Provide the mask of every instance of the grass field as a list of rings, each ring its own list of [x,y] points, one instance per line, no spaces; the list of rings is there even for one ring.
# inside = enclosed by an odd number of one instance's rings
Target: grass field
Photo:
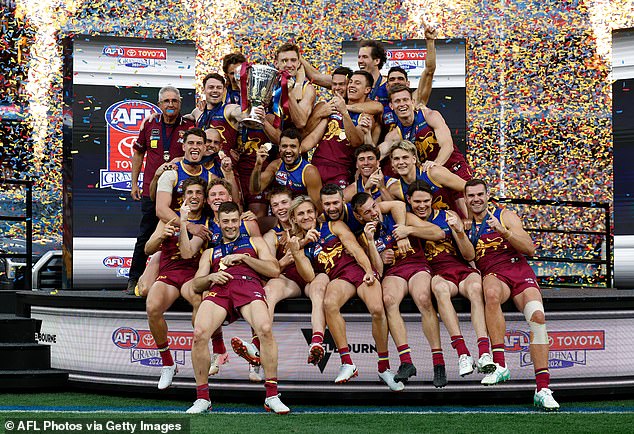
[[[182,423],[185,431],[163,430],[163,432],[220,433],[241,433],[259,431],[270,433],[467,433],[475,432],[494,433],[634,433],[634,400],[620,401],[562,402],[562,410],[558,413],[542,413],[534,411],[531,406],[444,406],[440,407],[402,406],[353,406],[295,405],[290,415],[282,416],[267,414],[260,405],[223,403],[214,404],[213,412],[201,415],[185,415],[184,410],[192,403],[181,400],[162,400],[82,393],[24,393],[20,394],[0,394],[0,419],[4,432],[71,432],[58,430],[42,431],[44,421],[67,422],[81,424],[83,430],[74,432],[131,432],[131,425],[140,426],[140,420],[152,423]],[[7,429],[7,422],[17,423],[36,419],[40,425],[21,426],[25,430]],[[104,430],[89,429],[87,423],[99,422]],[[114,429],[107,431],[105,427],[108,420]]]

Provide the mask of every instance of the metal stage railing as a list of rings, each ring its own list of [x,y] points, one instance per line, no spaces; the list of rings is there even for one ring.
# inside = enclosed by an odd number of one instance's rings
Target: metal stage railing
[[[535,271],[541,286],[550,287],[612,287],[613,277],[613,262],[610,205],[606,203],[560,200],[541,200],[506,198],[495,199],[496,203],[518,205],[513,207],[523,219],[525,229],[532,234],[537,247],[536,255],[528,259]],[[554,212],[546,207],[554,207],[558,210]],[[564,208],[573,209],[564,213]],[[549,223],[556,226],[547,227]]]
[[[32,274],[33,258],[32,260],[33,250],[32,238],[33,226],[33,214],[32,199],[33,181],[29,180],[5,179],[0,178],[0,187],[4,190],[5,185],[22,186],[25,190],[24,196],[26,209],[24,215],[18,216],[0,214],[0,222],[6,221],[11,222],[25,222],[25,234],[24,238],[25,244],[25,253],[10,253],[0,251],[0,258],[8,258],[25,259],[25,268],[24,272],[25,288],[30,290],[32,285]]]

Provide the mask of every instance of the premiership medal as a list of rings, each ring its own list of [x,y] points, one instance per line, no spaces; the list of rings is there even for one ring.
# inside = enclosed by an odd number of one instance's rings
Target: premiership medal
[[[170,160],[170,156],[169,151],[164,151],[163,158],[165,162],[169,162]]]

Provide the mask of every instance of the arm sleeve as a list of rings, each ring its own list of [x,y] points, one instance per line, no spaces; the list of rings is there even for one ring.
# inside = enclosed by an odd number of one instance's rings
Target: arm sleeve
[[[176,184],[177,180],[177,173],[173,170],[168,170],[163,173],[160,177],[158,181],[157,188],[157,192],[161,191],[164,192],[172,193],[173,189]]]

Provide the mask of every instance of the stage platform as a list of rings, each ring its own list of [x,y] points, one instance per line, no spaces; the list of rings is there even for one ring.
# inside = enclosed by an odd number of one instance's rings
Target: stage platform
[[[29,316],[30,306],[42,306],[72,308],[82,308],[104,310],[122,310],[145,311],[145,298],[131,296],[120,290],[102,290],[98,291],[78,290],[70,290],[40,291],[17,291],[17,313],[22,316]],[[634,309],[634,289],[572,288],[544,288],[542,292],[546,311],[568,311],[615,310]],[[283,313],[305,313],[310,311],[310,302],[308,298],[300,298],[284,300],[277,304],[276,312]],[[366,313],[365,305],[356,297],[345,305],[343,311],[351,313]],[[469,312],[469,301],[461,297],[457,297],[452,300],[457,312]],[[191,306],[181,298],[175,302],[170,311],[181,312],[191,312]],[[401,312],[406,313],[418,313],[417,307],[408,296],[401,305]],[[504,311],[516,312],[515,306],[508,301],[503,307]]]
[[[444,389],[435,389],[431,383],[432,369],[430,351],[421,329],[420,316],[412,300],[407,298],[401,306],[418,375],[410,381],[403,393],[394,394],[378,381],[376,370],[376,350],[372,340],[370,319],[361,300],[351,300],[343,309],[353,361],[359,368],[359,377],[344,385],[335,385],[333,381],[340,364],[333,339],[327,331],[325,338],[326,356],[318,366],[306,365],[306,359],[311,332],[309,299],[300,298],[281,302],[277,307],[274,329],[280,352],[279,374],[280,390],[291,399],[326,399],[366,401],[389,398],[390,402],[442,403],[460,401],[529,400],[534,388],[533,369],[528,350],[528,325],[510,302],[504,305],[507,320],[506,359],[512,374],[512,381],[492,388],[480,385],[481,374],[475,373],[464,378],[458,376],[457,355],[450,345],[450,338],[441,324],[441,334],[449,383]],[[191,362],[192,332],[190,306],[180,299],[166,315],[170,330],[170,346],[180,370],[170,391],[156,392],[161,361],[147,325],[144,299],[127,295],[120,291],[23,291],[16,294],[18,315],[28,316],[42,321],[37,340],[51,346],[52,367],[69,372],[69,380],[74,387],[117,391],[124,390],[190,397],[195,387]],[[562,288],[543,290],[551,347],[549,358],[553,389],[557,390],[557,396],[580,399],[598,394],[620,396],[634,393],[634,341],[634,290]],[[221,396],[242,398],[247,394],[259,397],[262,385],[248,382],[248,365],[231,352],[229,364],[222,366],[219,374],[210,378],[211,387]],[[471,327],[468,301],[458,297],[455,302],[466,343],[473,354],[477,354],[476,339]],[[229,340],[233,336],[250,337],[250,331],[245,322],[240,321],[224,328],[225,341],[230,352]],[[390,339],[391,364],[394,370],[399,367],[397,352]]]

